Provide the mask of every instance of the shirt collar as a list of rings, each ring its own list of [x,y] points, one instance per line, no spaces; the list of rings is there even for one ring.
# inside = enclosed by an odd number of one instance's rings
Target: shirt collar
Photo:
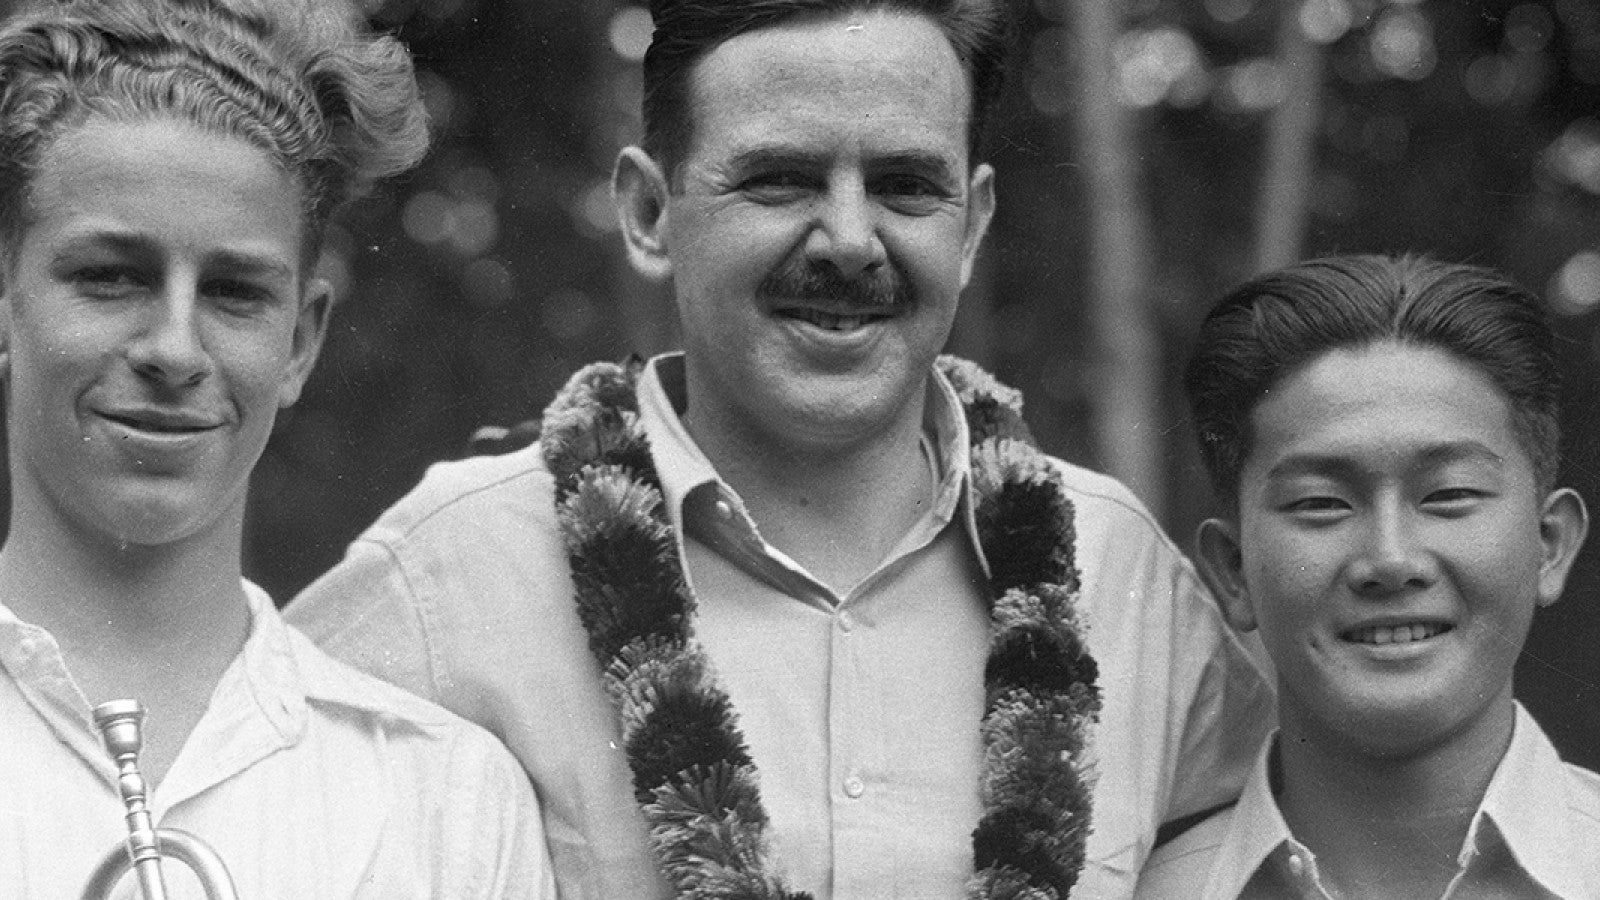
[[[677,410],[683,407],[684,357],[680,351],[651,358],[641,376],[637,390],[641,424],[649,438],[652,455],[662,486],[669,521],[680,536],[685,530],[685,501],[709,486],[718,498],[729,505],[729,513],[743,521],[748,530],[755,531],[736,493],[721,478],[682,422]],[[932,514],[941,522],[948,522],[956,515],[970,467],[967,424],[957,394],[943,374],[935,370],[930,381],[924,428],[931,441],[938,484]],[[968,502],[965,525],[976,548],[976,528]]]
[[[663,491],[669,522],[678,534],[684,533],[683,508],[685,498],[704,485],[722,486],[721,481],[711,463],[688,432],[677,411],[685,404],[682,393],[685,382],[683,353],[674,353],[654,357],[647,364],[638,384],[637,392],[641,423],[650,443],[650,450]]]
[[[1510,746],[1496,770],[1469,832],[1463,854],[1486,852],[1497,841],[1502,841],[1526,875],[1557,897],[1581,897],[1587,890],[1573,850],[1579,843],[1570,833],[1566,810],[1570,804],[1566,786],[1566,765],[1531,715],[1518,702]],[[1492,821],[1494,828],[1486,827],[1486,821]]]
[[[251,628],[243,649],[219,680],[205,714],[158,790],[166,806],[195,794],[280,749],[297,744],[307,731],[312,703],[335,704],[427,729],[444,724],[444,713],[422,700],[381,684],[333,661],[283,621],[267,594],[254,584],[243,582]],[[44,628],[20,621],[11,610],[0,603],[0,662],[60,737],[110,779],[114,771],[100,746],[88,700],[72,679],[55,638]]]
[[[1207,898],[1238,898],[1257,871],[1281,848],[1288,848],[1286,852],[1293,853],[1299,850],[1276,803],[1273,788],[1273,764],[1276,732],[1263,745],[1230,818],[1229,825],[1203,896]],[[1308,854],[1302,857],[1302,866],[1311,862]]]
[[[0,603],[0,665],[13,680],[24,697],[39,710],[41,716],[63,742],[72,747],[108,779],[114,778],[114,768],[102,749],[94,726],[89,702],[68,672],[58,644],[52,634],[42,627],[21,621],[6,605]]]
[[[1457,862],[1464,871],[1474,856],[1486,854],[1504,845],[1524,873],[1556,897],[1584,897],[1584,877],[1570,849],[1577,844],[1561,811],[1569,807],[1564,785],[1566,768],[1554,747],[1520,702],[1516,704],[1512,741],[1496,769],[1470,827]],[[1314,854],[1293,838],[1275,800],[1273,765],[1276,732],[1263,747],[1236,805],[1204,898],[1238,898],[1252,877],[1277,854],[1314,883],[1316,874]]]

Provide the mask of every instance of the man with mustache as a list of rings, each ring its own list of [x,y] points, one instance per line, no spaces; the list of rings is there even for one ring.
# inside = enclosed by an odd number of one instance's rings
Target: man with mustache
[[[644,275],[671,282],[685,349],[638,366],[592,367],[577,375],[546,412],[539,444],[511,453],[438,466],[292,607],[291,616],[334,654],[436,700],[499,733],[538,787],[563,898],[830,898],[1125,897],[1161,826],[1231,799],[1268,718],[1271,692],[1185,561],[1128,491],[1110,479],[1046,458],[1026,441],[1015,394],[969,365],[938,358],[994,208],[994,170],[974,156],[1004,57],[1004,7],[995,0],[656,0],[654,38],[645,62],[645,141],[620,152],[613,185],[631,263]]]

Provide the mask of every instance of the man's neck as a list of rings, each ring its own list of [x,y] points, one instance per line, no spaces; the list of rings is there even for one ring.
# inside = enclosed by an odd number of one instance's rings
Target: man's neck
[[[1287,716],[1276,747],[1283,780],[1278,803],[1292,834],[1315,853],[1323,883],[1335,888],[1337,896],[1353,898],[1440,897],[1458,870],[1458,855],[1479,805],[1509,744],[1514,712],[1508,695],[1504,709],[1436,747],[1400,758],[1379,757],[1296,726],[1292,716]]]
[[[785,552],[837,593],[845,593],[869,575],[928,509],[934,493],[933,476],[923,446],[921,402],[887,426],[856,443],[821,446],[796,444],[723,424],[711,416],[696,417],[692,403],[684,423],[719,475],[739,494],[766,541]]]

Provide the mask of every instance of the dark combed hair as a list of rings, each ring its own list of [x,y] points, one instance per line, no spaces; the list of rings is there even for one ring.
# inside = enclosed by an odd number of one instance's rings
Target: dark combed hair
[[[366,33],[348,0],[42,0],[27,7],[0,29],[0,236],[11,243],[25,224],[27,192],[45,151],[64,131],[96,118],[114,121],[172,118],[252,143],[268,153],[302,185],[307,249],[315,249],[331,212],[377,178],[403,171],[418,162],[428,147],[427,123],[409,54],[393,38]]]
[[[1447,264],[1416,256],[1339,256],[1307,262],[1258,277],[1228,294],[1209,314],[1201,328],[1196,351],[1187,368],[1185,385],[1203,460],[1219,497],[1229,504],[1237,502],[1241,471],[1252,446],[1251,416],[1272,386],[1329,351],[1360,348],[1383,341],[1440,349],[1477,366],[1506,396],[1516,437],[1530,457],[1540,486],[1547,491],[1554,485],[1559,464],[1559,377],[1554,356],[1554,337],[1537,297],[1491,271],[1473,266]]]
[[[715,48],[736,36],[796,20],[833,17],[856,11],[889,10],[926,16],[940,28],[968,75],[972,96],[968,130],[969,151],[976,162],[987,116],[1002,86],[1012,23],[1005,0],[651,0],[654,34],[644,59],[643,147],[671,173],[686,156],[694,127],[689,92],[694,65]]]

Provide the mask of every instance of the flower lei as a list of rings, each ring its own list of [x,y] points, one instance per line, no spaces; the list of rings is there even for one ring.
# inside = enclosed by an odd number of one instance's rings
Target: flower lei
[[[696,601],[688,587],[639,414],[635,389],[642,362],[594,364],[575,374],[544,414],[540,439],[544,458],[555,480],[557,514],[571,565],[578,611],[618,716],[637,801],[648,821],[656,863],[680,897],[710,900],[809,900],[810,894],[788,890],[766,862],[766,813],[760,800],[757,771],[729,700],[692,630]],[[1032,444],[1020,416],[1021,396],[969,362],[943,356],[937,364],[960,396],[972,437],[971,486],[979,540],[990,569],[991,627],[985,675],[986,709],[980,728],[985,753],[980,788],[984,812],[973,835],[975,870],[967,895],[974,900],[1063,900],[1078,879],[1089,829],[1091,773],[1085,761],[1086,742],[1101,705],[1096,673],[1075,608],[1079,581],[1075,566],[1073,508],[1051,463]]]

